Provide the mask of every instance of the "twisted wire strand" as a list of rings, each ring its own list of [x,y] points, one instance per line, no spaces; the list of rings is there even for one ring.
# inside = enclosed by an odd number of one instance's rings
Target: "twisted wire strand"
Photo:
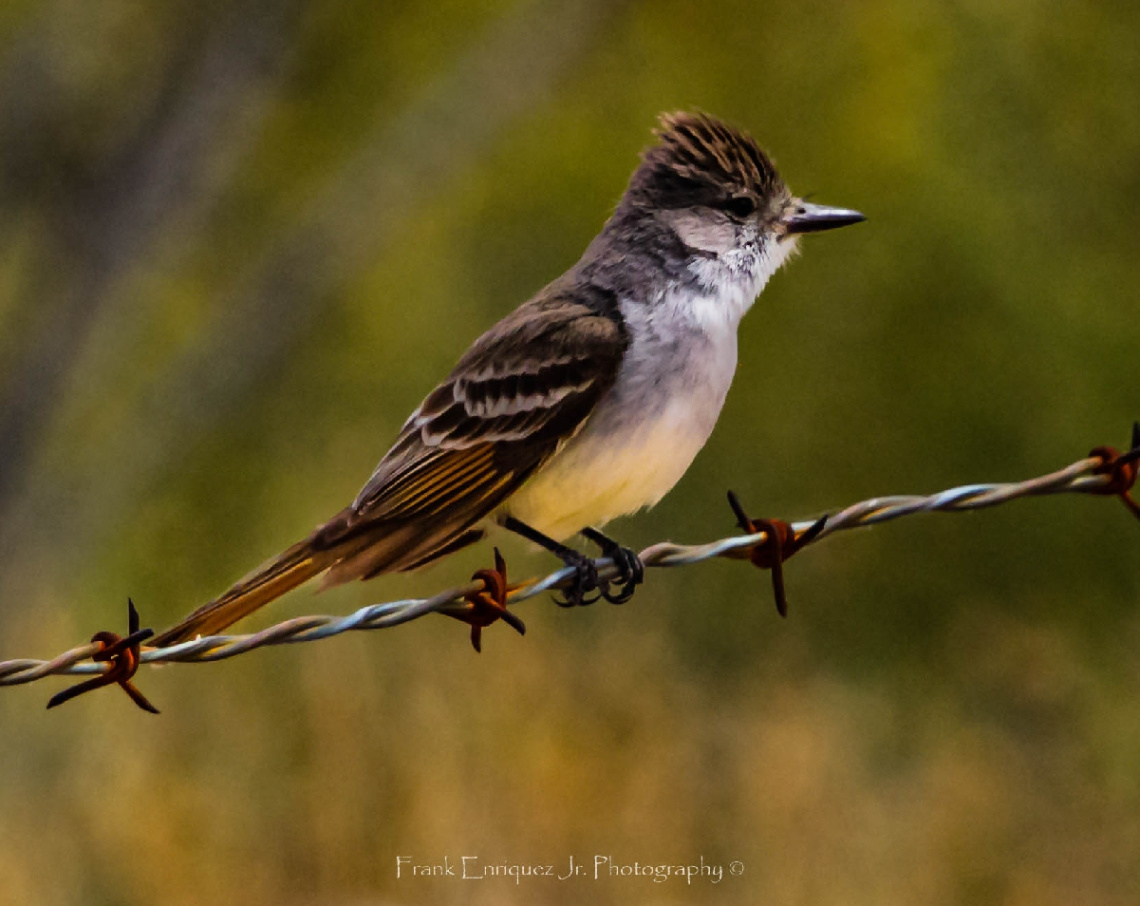
[[[472,607],[464,599],[485,589],[483,582],[471,582],[422,599],[410,599],[368,605],[347,616],[316,615],[289,619],[255,633],[203,637],[162,648],[143,648],[140,661],[145,664],[173,662],[196,663],[219,661],[267,646],[317,641],[351,631],[380,629],[400,625],[430,613],[463,614]],[[827,518],[827,522],[811,543],[840,531],[869,526],[922,512],[960,512],[995,506],[1023,497],[1068,493],[1111,494],[1112,476],[1102,473],[1105,459],[1092,455],[1055,472],[1020,482],[964,485],[929,495],[900,495],[872,498],[852,505]],[[89,661],[102,647],[96,642],[69,649],[51,660],[19,659],[0,662],[0,686],[24,684],[53,675],[87,675],[104,673],[109,665]],[[639,556],[646,567],[663,568],[687,566],[718,557],[745,557],[750,548],[767,540],[765,531],[692,546],[662,541],[643,550]],[[565,587],[572,581],[576,570],[567,566],[539,579],[526,582],[509,592],[508,604],[517,604],[549,590]],[[618,572],[611,558],[596,559],[599,579],[613,578]],[[814,526],[814,519],[791,524],[798,536]],[[1136,448],[1127,454],[1130,460],[1138,458]]]

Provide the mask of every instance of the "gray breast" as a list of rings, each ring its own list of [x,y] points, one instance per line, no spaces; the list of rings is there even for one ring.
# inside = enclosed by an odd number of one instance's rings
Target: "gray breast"
[[[716,297],[686,288],[666,292],[651,305],[631,304],[621,306],[632,338],[610,398],[614,404],[612,415],[623,422],[630,419],[647,420],[682,401],[691,403],[693,430],[707,436],[714,426],[732,381],[737,361],[737,318],[718,315]]]

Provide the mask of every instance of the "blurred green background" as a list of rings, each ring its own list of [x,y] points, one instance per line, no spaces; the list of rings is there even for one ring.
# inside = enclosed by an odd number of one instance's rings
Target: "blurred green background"
[[[732,486],[754,514],[801,518],[870,496],[1026,477],[1072,462],[1097,443],[1124,445],[1139,410],[1140,8],[1135,2],[928,0],[745,2],[301,0],[7,0],[0,9],[0,658],[52,655],[103,628],[122,629],[129,594],[149,625],[166,626],[350,501],[410,411],[476,335],[572,263],[612,209],[660,110],[703,108],[753,131],[795,191],[867,212],[868,224],[803,242],[804,254],[773,281],[742,327],[739,373],[716,434],[679,487],[654,511],[611,526],[627,544],[709,540],[734,531],[723,491]],[[737,562],[655,573],[630,605],[561,611],[542,599],[523,606],[527,637],[493,626],[476,657],[460,624],[433,617],[390,631],[256,653],[223,664],[144,670],[138,682],[164,714],[152,719],[114,690],[43,712],[60,679],[0,693],[0,902],[25,904],[760,903],[1135,903],[1140,888],[1140,529],[1114,501],[1057,497],[969,515],[921,517],[831,539],[789,565],[790,619],[776,618],[766,577]],[[741,860],[746,873],[717,885],[639,880],[397,880],[396,858],[591,864],[595,853],[648,864]],[[287,598],[244,625],[439,590],[490,563],[486,545],[420,574]],[[552,559],[506,541],[513,575],[547,572]]]

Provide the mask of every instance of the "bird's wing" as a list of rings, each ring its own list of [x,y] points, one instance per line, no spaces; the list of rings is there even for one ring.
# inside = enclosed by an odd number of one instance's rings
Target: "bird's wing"
[[[431,393],[402,429],[401,434],[354,502],[323,526],[155,639],[154,644],[166,645],[219,631],[296,586],[324,572],[327,585],[414,567],[464,545],[479,535],[471,526],[488,514],[584,423],[598,400],[614,382],[628,340],[621,320],[598,312],[615,309],[562,298],[548,293],[523,306],[478,340],[444,383]]]
[[[579,430],[602,395],[613,385],[628,340],[622,321],[580,301],[556,297],[539,298],[514,312],[476,342],[445,381],[434,390],[406,422],[398,438],[357,497],[343,527],[354,534],[371,526],[405,527],[410,548],[366,564],[362,561],[329,574],[332,582],[404,567],[447,545],[502,502],[567,439]]]

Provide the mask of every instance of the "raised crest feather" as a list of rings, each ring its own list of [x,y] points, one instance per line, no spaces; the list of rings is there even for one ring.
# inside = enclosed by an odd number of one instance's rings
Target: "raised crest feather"
[[[788,194],[774,165],[749,134],[705,113],[674,112],[661,115],[655,134],[659,141],[643,152],[641,165],[631,179],[630,190],[634,197],[663,207],[680,207],[696,204],[717,204],[735,195],[747,194],[764,201]]]

